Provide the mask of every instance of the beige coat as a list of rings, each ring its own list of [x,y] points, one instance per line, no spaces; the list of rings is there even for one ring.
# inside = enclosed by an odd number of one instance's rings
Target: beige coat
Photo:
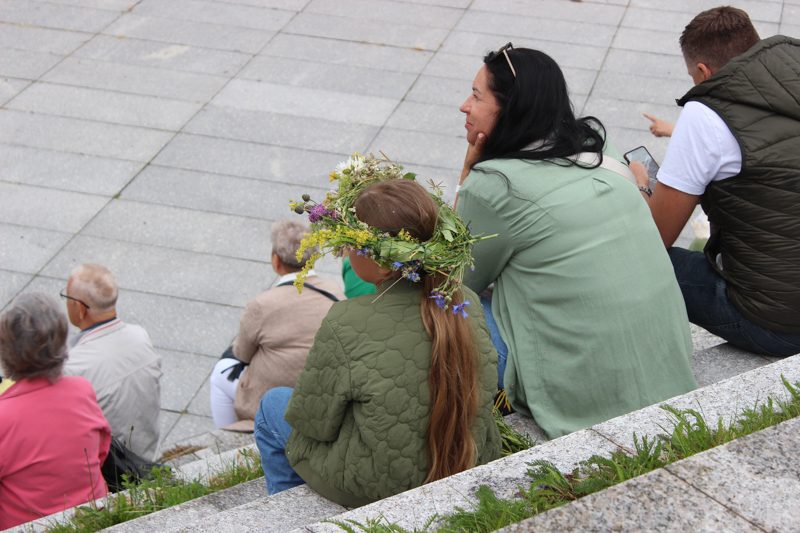
[[[254,419],[262,396],[268,389],[279,386],[294,387],[297,378],[304,366],[309,351],[321,322],[334,302],[316,291],[305,288],[299,294],[294,286],[287,285],[272,288],[262,293],[248,303],[241,319],[239,332],[233,346],[237,359],[250,364],[239,380],[236,392],[235,408],[238,418],[242,420]],[[310,275],[306,281],[316,287],[328,291],[340,299],[345,298],[340,286],[334,281]]]

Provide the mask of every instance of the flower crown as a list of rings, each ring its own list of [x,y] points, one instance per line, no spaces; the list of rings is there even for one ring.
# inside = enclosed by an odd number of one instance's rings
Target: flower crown
[[[472,236],[463,221],[442,199],[442,188],[431,181],[432,197],[438,207],[438,216],[434,233],[428,241],[420,242],[403,229],[395,236],[368,225],[356,217],[354,203],[364,189],[375,183],[399,179],[414,180],[416,176],[412,173],[403,173],[403,167],[385,158],[380,160],[371,155],[365,156],[356,153],[347,160],[339,164],[330,175],[330,182],[338,182],[338,190],[328,192],[324,200],[318,203],[304,193],[301,202],[291,201],[290,208],[299,214],[308,213],[312,231],[304,237],[297,252],[298,261],[310,249],[318,248],[307,261],[295,280],[295,286],[301,290],[308,272],[317,260],[328,253],[338,253],[348,248],[372,259],[382,267],[400,271],[402,278],[419,283],[423,274],[440,275],[443,280],[429,295],[441,309],[452,308],[454,313],[467,317],[464,307],[470,302],[451,304],[455,292],[460,288],[466,268],[474,266],[471,251],[473,244],[485,238]]]

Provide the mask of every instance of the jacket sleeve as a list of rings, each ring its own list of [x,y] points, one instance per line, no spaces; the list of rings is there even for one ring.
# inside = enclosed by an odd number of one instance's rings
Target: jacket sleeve
[[[318,441],[327,442],[333,441],[337,438],[347,407],[352,400],[350,368],[348,359],[330,321],[326,318],[321,325],[307,359],[305,367],[298,379],[286,412],[285,419],[295,430],[307,437]]]
[[[255,302],[251,301],[247,305],[240,321],[239,333],[234,341],[233,348],[234,355],[242,362],[249,363],[259,347],[259,342],[260,330],[264,322],[260,306]]]
[[[472,252],[474,260],[474,270],[466,272],[464,282],[471,289],[477,293],[481,292],[499,277],[513,253],[511,234],[506,222],[493,206],[467,188],[460,192],[457,205],[457,212],[468,226],[473,235],[498,235],[491,238],[477,242],[474,246]],[[482,176],[472,176],[472,179],[480,179]]]

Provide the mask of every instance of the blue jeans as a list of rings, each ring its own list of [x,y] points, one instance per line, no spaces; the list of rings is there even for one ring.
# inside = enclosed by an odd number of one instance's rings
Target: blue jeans
[[[267,493],[271,495],[305,483],[291,467],[285,453],[285,447],[292,429],[290,425],[284,419],[285,411],[294,389],[286,387],[276,387],[267,391],[262,398],[255,419],[255,440],[261,455],[261,460],[266,480]]]
[[[480,299],[491,338],[498,355],[498,389],[502,389],[504,384],[503,378],[506,365],[508,350],[506,345],[503,340],[496,322],[493,316],[491,308],[491,299],[482,295]]]
[[[743,316],[728,298],[725,281],[712,267],[702,252],[694,252],[674,247],[668,250],[684,299],[689,319],[693,323],[724,339],[734,346],[759,354],[777,357],[783,357],[800,353],[800,334],[773,332],[755,324]]]

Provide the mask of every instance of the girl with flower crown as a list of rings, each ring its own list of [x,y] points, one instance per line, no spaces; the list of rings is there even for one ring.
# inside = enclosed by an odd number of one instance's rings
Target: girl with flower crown
[[[328,251],[345,249],[358,276],[378,286],[378,293],[335,303],[322,324],[295,388],[272,389],[264,395],[256,420],[255,436],[260,451],[270,495],[304,482],[325,497],[347,507],[360,506],[499,458],[501,440],[491,411],[496,382],[496,356],[479,306],[468,308],[477,296],[459,284],[464,270],[470,263],[469,247],[474,240],[452,211],[412,179],[391,179],[398,167],[360,158],[340,175],[340,188],[321,204],[296,206],[299,212],[310,212],[316,221],[308,243]]]

